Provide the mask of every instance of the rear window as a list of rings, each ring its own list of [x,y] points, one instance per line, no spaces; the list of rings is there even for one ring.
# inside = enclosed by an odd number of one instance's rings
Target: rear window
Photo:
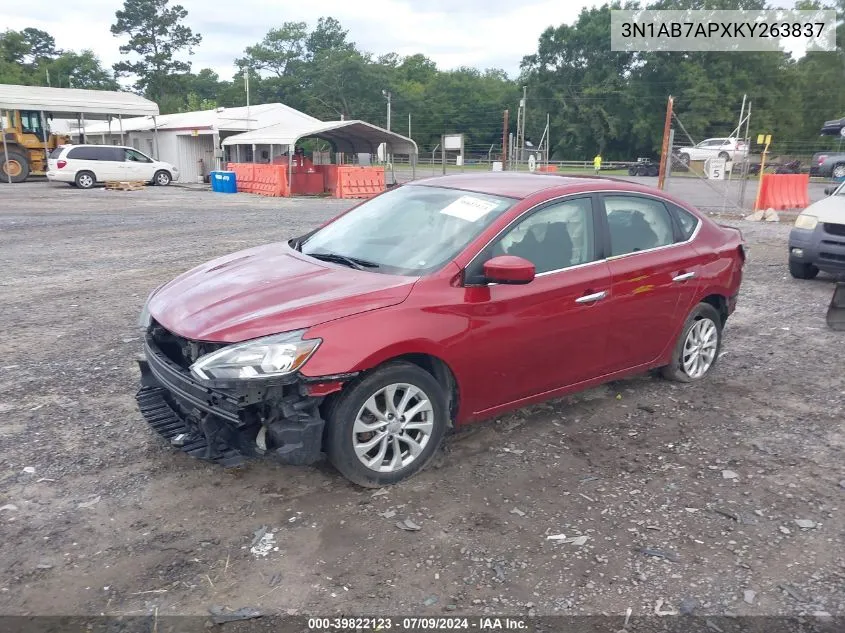
[[[49,158],[52,159],[58,159],[65,148],[63,146],[59,146],[51,151]]]
[[[116,161],[123,162],[123,150],[116,148],[92,146],[77,146],[70,150],[67,156],[68,159],[102,161]]]
[[[682,241],[689,240],[696,228],[699,222],[698,218],[684,209],[675,205],[669,205],[678,222],[678,224],[681,230]]]

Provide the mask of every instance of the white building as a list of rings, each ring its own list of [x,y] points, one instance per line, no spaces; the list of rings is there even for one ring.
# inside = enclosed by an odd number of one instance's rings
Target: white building
[[[284,124],[292,129],[299,129],[321,124],[318,119],[279,103],[271,103],[246,107],[226,108],[156,116],[155,125],[151,117],[112,119],[108,123],[99,122],[85,126],[86,142],[131,146],[156,158],[173,164],[179,168],[181,182],[195,182],[210,171],[219,167],[217,162],[223,158],[221,141],[229,136],[278,124]]]

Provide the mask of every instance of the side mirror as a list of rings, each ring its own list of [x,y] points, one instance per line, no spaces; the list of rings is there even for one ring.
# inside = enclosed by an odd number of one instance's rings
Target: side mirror
[[[494,257],[483,264],[483,270],[486,281],[499,284],[510,284],[514,285],[527,284],[534,280],[535,276],[535,267],[533,263],[521,257],[508,255]]]
[[[826,187],[824,190],[824,194],[828,196],[832,195],[834,192],[836,188],[834,187]]]

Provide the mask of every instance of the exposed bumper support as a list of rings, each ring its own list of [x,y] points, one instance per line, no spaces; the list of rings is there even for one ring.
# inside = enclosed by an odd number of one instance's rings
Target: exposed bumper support
[[[147,337],[144,360],[139,360],[141,387],[136,396],[140,411],[154,430],[175,446],[192,456],[213,461],[228,467],[238,466],[248,458],[268,455],[285,464],[310,464],[322,458],[322,439],[324,423],[317,410],[322,398],[311,396],[299,380],[293,377],[285,384],[228,383],[225,387],[210,387],[197,380],[186,370],[174,363]]]

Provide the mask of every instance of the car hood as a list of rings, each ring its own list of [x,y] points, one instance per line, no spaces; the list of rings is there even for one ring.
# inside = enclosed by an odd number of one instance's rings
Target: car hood
[[[396,305],[406,299],[417,278],[361,271],[319,261],[295,251],[283,242],[241,251],[209,262],[184,273],[155,292],[148,303],[149,315],[174,334],[193,340],[233,343],[282,332],[301,329],[362,312]]]
[[[813,203],[801,213],[817,217],[820,222],[841,224],[845,224],[845,195],[832,195]]]

